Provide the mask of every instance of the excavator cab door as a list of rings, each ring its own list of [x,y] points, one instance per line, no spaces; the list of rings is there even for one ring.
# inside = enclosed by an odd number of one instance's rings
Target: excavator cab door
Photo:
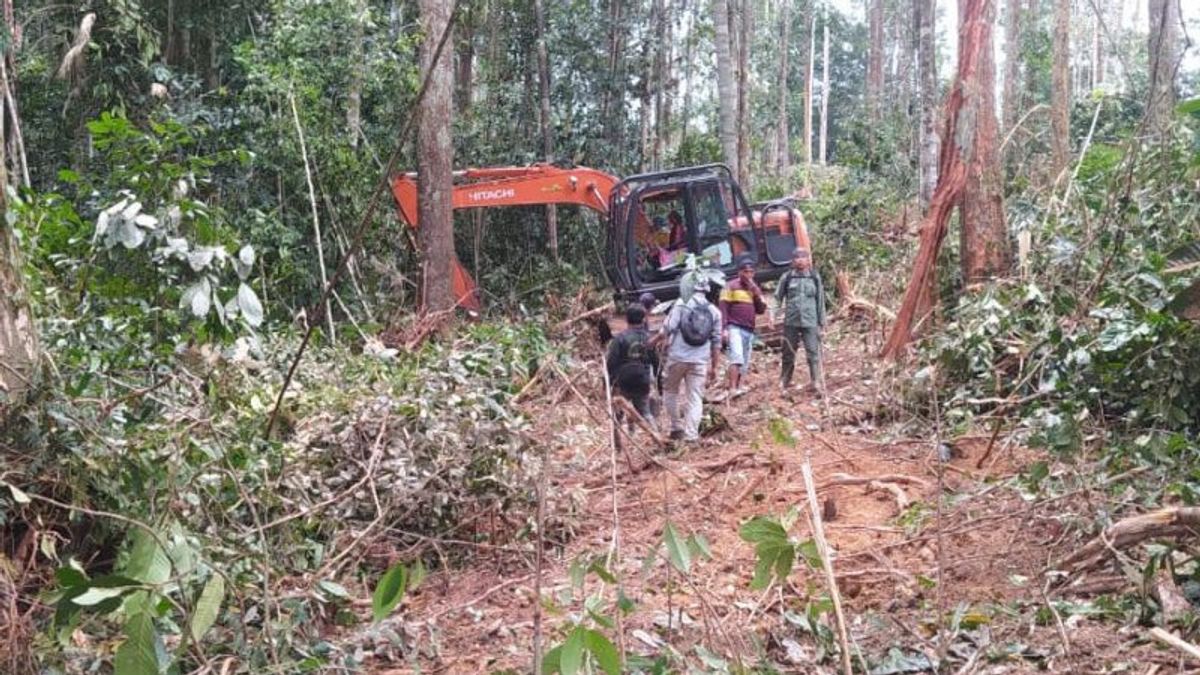
[[[611,217],[606,262],[608,273],[620,296],[630,299],[648,290],[664,301],[677,296],[679,280],[689,254],[708,259],[710,265],[732,276],[738,260],[749,254],[758,262],[762,248],[761,232],[728,169],[721,164],[638,175],[625,180],[615,189],[609,212]]]

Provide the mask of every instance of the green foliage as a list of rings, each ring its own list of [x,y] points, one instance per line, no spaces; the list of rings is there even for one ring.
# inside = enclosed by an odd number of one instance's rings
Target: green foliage
[[[567,636],[564,643],[549,650],[543,657],[542,672],[549,674],[574,675],[580,672],[586,663],[590,663],[609,675],[619,675],[622,671],[621,663],[618,651],[611,641],[600,632],[577,625]]]
[[[744,523],[738,530],[742,539],[755,545],[756,563],[754,576],[750,587],[755,590],[765,589],[775,580],[782,581],[791,573],[796,556],[800,555],[809,566],[815,568],[822,564],[813,539],[797,542],[788,537],[787,528],[795,518],[795,514],[789,514],[783,521],[763,516],[758,516]]]
[[[408,584],[408,569],[403,563],[398,563],[389,569],[380,580],[372,596],[372,606],[373,618],[377,622],[387,617],[398,605],[403,598]]]

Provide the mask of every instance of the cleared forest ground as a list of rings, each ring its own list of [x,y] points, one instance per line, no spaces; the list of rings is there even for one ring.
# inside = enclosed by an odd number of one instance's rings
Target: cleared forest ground
[[[617,551],[611,571],[634,606],[617,629],[601,629],[630,654],[673,655],[671,673],[691,667],[719,673],[720,661],[752,667],[771,662],[786,672],[837,672],[832,613],[824,613],[818,626],[805,622],[806,611],[827,594],[821,572],[799,561],[784,584],[774,583],[765,591],[750,590],[755,550],[737,531],[748,518],[801,510],[789,532],[794,540],[811,537],[800,466],[809,452],[819,494],[831,519],[826,527],[853,643],[874,673],[928,672],[931,663],[943,661],[941,672],[1175,672],[1182,665],[1177,654],[1149,644],[1145,629],[1121,627],[1119,600],[1103,595],[1128,586],[1119,573],[1077,578],[1065,592],[1047,585],[1046,566],[1077,547],[1100,492],[1118,487],[1118,480],[1096,485],[1076,469],[1050,462],[1045,479],[1074,488],[1037,491],[1022,470],[1043,456],[988,428],[944,441],[951,454],[942,471],[943,500],[938,508],[938,452],[935,438],[899,436],[900,422],[879,422],[888,385],[876,380],[876,361],[858,334],[847,327],[832,331],[828,353],[829,409],[804,393],[786,397],[776,388],[777,354],[758,352],[748,395],[713,407],[729,425],[683,453],[654,454],[640,431],[628,457],[612,451],[606,427],[595,424],[604,402],[598,353],[569,375],[574,385],[550,384],[526,403],[540,438],[555,448],[547,477],[547,529],[570,526],[564,548],[549,543],[541,582],[545,648],[561,643],[566,628],[585,615],[583,598],[600,590],[611,610],[617,587],[587,573],[582,590],[572,579],[572,562]],[[530,669],[534,629],[535,563],[529,554],[485,544],[468,566],[434,574],[408,598],[405,609],[384,624],[341,637],[378,656],[367,663],[375,673],[425,672],[474,673]],[[687,580],[671,568],[660,544],[668,519],[680,533],[704,535],[712,560],[694,559]],[[789,420],[794,445],[779,436],[778,419]]]

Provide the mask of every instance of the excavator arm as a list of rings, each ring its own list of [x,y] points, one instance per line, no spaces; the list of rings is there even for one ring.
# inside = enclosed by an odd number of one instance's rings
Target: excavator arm
[[[452,209],[461,209],[559,204],[573,204],[589,208],[607,216],[611,194],[620,181],[616,177],[598,170],[581,167],[568,169],[548,164],[535,164],[523,167],[504,167],[456,171],[452,199]],[[414,230],[419,228],[416,173],[406,173],[395,177],[392,182],[392,190],[402,219]],[[481,309],[475,281],[457,259],[453,260],[452,283],[458,306],[473,311]]]

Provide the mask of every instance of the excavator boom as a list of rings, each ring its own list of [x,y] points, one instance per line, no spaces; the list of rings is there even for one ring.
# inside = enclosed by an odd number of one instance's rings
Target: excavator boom
[[[608,213],[610,198],[614,187],[621,181],[616,177],[598,170],[583,167],[570,169],[547,164],[536,164],[525,167],[503,167],[454,171],[455,184],[452,194],[452,209],[458,209],[561,204],[573,204],[589,208],[603,215]],[[419,227],[416,173],[406,173],[393,178],[392,190],[402,218],[413,230]],[[476,283],[459,261],[454,259],[452,273],[452,286],[460,307],[473,311],[480,309]]]

